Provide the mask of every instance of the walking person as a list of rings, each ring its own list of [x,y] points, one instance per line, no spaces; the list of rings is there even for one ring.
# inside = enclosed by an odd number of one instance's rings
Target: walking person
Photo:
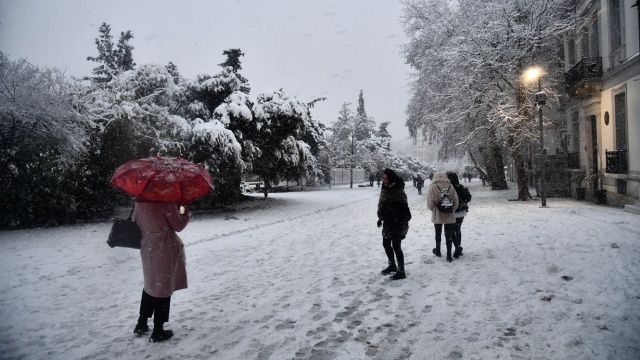
[[[422,194],[422,190],[424,183],[424,178],[423,180],[421,176],[418,176],[416,183],[417,188],[418,190],[418,194],[420,195]]]
[[[447,177],[455,189],[459,199],[459,205],[455,212],[456,224],[455,222],[453,243],[455,248],[453,255],[453,259],[463,255],[462,252],[463,248],[461,245],[461,225],[469,209],[468,206],[468,202],[471,201],[471,195],[467,187],[460,184],[458,176],[455,172],[447,172]]]
[[[456,221],[455,216],[455,211],[458,207],[459,203],[458,195],[448,179],[445,172],[441,171],[435,173],[432,182],[429,187],[427,206],[432,213],[432,224],[434,222],[436,247],[433,250],[434,255],[441,257],[441,239],[443,224],[444,226],[445,238],[446,242],[447,254],[446,261],[452,262],[452,258],[451,249],[454,236],[454,229]]]
[[[141,336],[149,331],[147,320],[153,316],[154,327],[150,338],[151,342],[160,342],[170,339],[173,335],[172,330],[165,330],[163,326],[169,319],[171,297],[174,291],[187,288],[186,262],[183,243],[176,233],[184,229],[191,218],[191,214],[189,210],[183,207],[178,208],[175,203],[165,202],[136,202],[133,217],[142,232],[141,247],[140,251],[144,278],[144,285],[140,307],[140,316],[133,332]]]
[[[381,271],[384,276],[396,272],[391,278],[393,280],[405,279],[406,277],[404,266],[404,256],[401,246],[401,241],[405,238],[408,231],[411,214],[408,206],[407,197],[404,191],[405,183],[392,169],[385,169],[382,178],[382,186],[378,204],[377,216],[378,216],[377,226],[382,227],[383,245],[386,254],[388,258],[388,267]]]

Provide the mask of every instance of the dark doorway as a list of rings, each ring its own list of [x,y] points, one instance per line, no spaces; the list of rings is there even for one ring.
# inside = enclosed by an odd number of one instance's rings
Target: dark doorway
[[[598,174],[599,167],[598,166],[598,153],[597,130],[597,121],[595,115],[589,116],[589,121],[591,129],[591,136],[592,164],[591,175],[595,175]],[[591,188],[594,192],[595,197],[595,192],[598,188],[598,176],[592,176],[591,184]]]

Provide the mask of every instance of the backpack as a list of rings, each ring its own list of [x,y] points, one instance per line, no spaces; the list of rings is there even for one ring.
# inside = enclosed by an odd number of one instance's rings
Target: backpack
[[[446,188],[444,189],[440,189],[438,185],[436,183],[436,186],[440,192],[440,198],[436,204],[438,209],[442,212],[449,213],[453,212],[453,202],[452,197],[449,191],[450,185]]]

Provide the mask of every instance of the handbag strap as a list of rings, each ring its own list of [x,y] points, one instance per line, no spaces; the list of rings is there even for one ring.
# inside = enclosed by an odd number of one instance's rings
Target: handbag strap
[[[134,205],[132,209],[128,218],[128,220],[133,221],[132,219],[132,215],[135,208],[135,202]]]

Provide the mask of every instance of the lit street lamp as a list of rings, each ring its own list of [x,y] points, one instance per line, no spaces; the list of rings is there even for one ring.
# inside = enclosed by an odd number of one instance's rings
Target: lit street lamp
[[[539,126],[540,148],[540,156],[539,171],[540,177],[541,207],[546,207],[545,177],[545,170],[546,150],[544,146],[543,112],[542,107],[546,102],[546,94],[542,90],[541,84],[542,70],[537,67],[533,67],[526,70],[524,74],[525,81],[532,81],[537,80],[538,87],[538,91],[535,95],[535,101],[538,106],[539,114]]]

